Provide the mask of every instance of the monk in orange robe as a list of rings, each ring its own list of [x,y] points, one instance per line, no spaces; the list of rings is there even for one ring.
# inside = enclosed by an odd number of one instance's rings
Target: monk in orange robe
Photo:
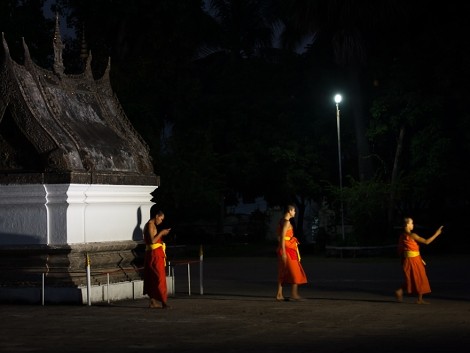
[[[161,211],[157,211],[146,224],[143,231],[144,239],[146,245],[146,249],[144,259],[144,273],[143,294],[149,296],[150,300],[149,308],[167,308],[167,296],[166,273],[165,271],[166,263],[165,244],[162,238],[170,232],[171,228],[158,230],[158,226],[164,221],[164,213]]]
[[[401,287],[395,291],[397,301],[401,302],[403,299],[403,295],[404,291],[409,294],[417,294],[418,296],[417,304],[429,304],[428,302],[423,300],[423,295],[431,292],[430,286],[425,269],[425,264],[419,252],[419,243],[429,245],[435,238],[441,234],[443,226],[439,227],[432,237],[426,239],[421,237],[412,231],[414,227],[413,220],[408,217],[404,219],[404,232],[399,236],[398,251],[402,259],[402,264],[405,281]]]
[[[288,205],[285,211],[284,216],[279,223],[278,230],[278,247],[277,251],[278,257],[278,288],[276,298],[279,301],[284,301],[285,299],[283,295],[283,285],[287,284],[291,284],[291,300],[302,300],[298,292],[298,285],[307,283],[306,275],[300,262],[300,254],[298,248],[299,243],[297,239],[294,235],[294,231],[290,220],[295,217],[296,210],[294,205]]]

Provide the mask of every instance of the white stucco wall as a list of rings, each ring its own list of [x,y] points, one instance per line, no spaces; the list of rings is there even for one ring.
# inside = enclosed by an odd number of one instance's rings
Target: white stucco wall
[[[142,228],[149,217],[152,197],[151,192],[155,191],[156,186],[114,185],[63,184],[36,184],[32,185],[0,185],[0,245],[19,245],[38,244],[53,245],[132,240],[140,240]]]

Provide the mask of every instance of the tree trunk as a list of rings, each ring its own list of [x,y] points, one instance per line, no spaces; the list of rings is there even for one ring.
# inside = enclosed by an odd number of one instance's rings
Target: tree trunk
[[[350,73],[349,77],[350,83],[351,107],[354,120],[356,143],[358,163],[358,172],[360,181],[370,180],[373,175],[372,163],[370,157],[370,150],[368,140],[366,135],[367,123],[362,104],[363,104],[362,93],[360,78],[359,68],[353,67],[350,69]]]
[[[305,199],[302,197],[297,197],[296,199],[296,203],[298,211],[297,218],[297,223],[295,229],[295,235],[299,240],[301,243],[305,242],[305,238],[303,230],[303,226],[305,214],[306,204]]]
[[[400,129],[393,166],[391,178],[391,184],[390,199],[388,213],[388,218],[389,230],[392,225],[393,219],[393,213],[396,196],[396,186],[398,173],[398,169],[400,157],[403,147],[403,143],[405,131],[405,127],[403,125]]]

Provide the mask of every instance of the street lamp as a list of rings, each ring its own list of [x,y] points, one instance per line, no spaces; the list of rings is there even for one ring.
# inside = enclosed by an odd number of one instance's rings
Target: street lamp
[[[334,98],[336,105],[336,109],[337,131],[338,154],[339,172],[340,195],[341,226],[342,240],[345,241],[344,220],[343,197],[342,184],[342,169],[341,150],[340,127],[340,115],[339,104],[342,100],[342,96],[340,94],[336,94]]]

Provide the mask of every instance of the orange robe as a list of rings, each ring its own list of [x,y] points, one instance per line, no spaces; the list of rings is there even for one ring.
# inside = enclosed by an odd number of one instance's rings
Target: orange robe
[[[431,291],[430,285],[427,277],[424,262],[419,252],[419,245],[415,240],[405,233],[400,236],[398,247],[399,253],[402,257],[402,265],[405,281],[403,285],[403,290],[410,294],[423,294],[430,293]]]
[[[282,249],[280,244],[277,251],[278,255],[278,281],[282,284],[303,284],[307,283],[306,275],[300,261],[300,255],[298,249],[299,242],[294,236],[293,228],[286,231],[285,238],[286,262],[285,264],[282,258]],[[283,221],[281,219],[278,230],[278,235],[281,236]]]
[[[165,266],[166,266],[166,257],[164,247],[164,243],[160,241],[159,243],[155,244],[151,244],[148,239],[145,239],[146,245],[146,249],[144,259],[144,273],[143,294],[160,301],[164,303],[167,301],[167,290]]]

